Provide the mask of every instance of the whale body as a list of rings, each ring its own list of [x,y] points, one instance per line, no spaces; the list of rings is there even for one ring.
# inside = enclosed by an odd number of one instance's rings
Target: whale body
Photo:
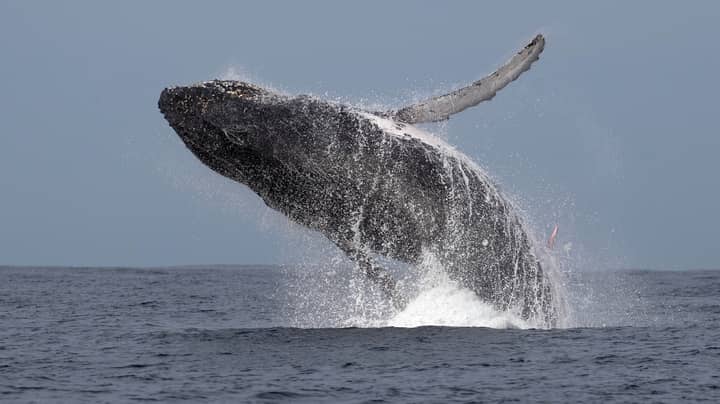
[[[321,233],[336,245],[399,306],[404,298],[398,295],[393,278],[372,259],[378,255],[417,265],[425,254],[433,254],[452,278],[501,310],[515,309],[526,319],[535,319],[551,327],[557,316],[551,282],[541,266],[520,218],[483,169],[446,143],[413,125],[418,123],[438,121],[487,99],[530,67],[544,47],[544,38],[538,36],[496,72],[462,89],[393,111],[369,111],[304,95],[289,97],[246,82],[214,80],[189,86],[165,88],[160,96],[159,107],[169,123],[192,153],[212,170],[249,187],[271,208],[283,213],[296,222]]]

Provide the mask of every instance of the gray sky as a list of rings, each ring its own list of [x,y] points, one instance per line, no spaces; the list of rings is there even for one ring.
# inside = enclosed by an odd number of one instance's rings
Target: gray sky
[[[287,225],[282,217],[267,211],[250,191],[205,169],[184,147],[156,109],[157,98],[164,87],[216,78],[231,69],[245,77],[293,93],[326,94],[356,102],[395,103],[467,83],[495,69],[538,31],[547,36],[547,49],[533,69],[490,101],[457,116],[444,125],[434,128],[491,172],[504,189],[518,200],[539,233],[548,232],[555,221],[560,222],[559,244],[569,243],[592,258],[587,265],[664,268],[720,268],[718,241],[720,195],[718,118],[720,6],[715,2],[471,2],[192,2],[58,2],[2,1],[0,11],[0,264],[109,265],[163,265],[213,263],[273,263],[286,261]]]

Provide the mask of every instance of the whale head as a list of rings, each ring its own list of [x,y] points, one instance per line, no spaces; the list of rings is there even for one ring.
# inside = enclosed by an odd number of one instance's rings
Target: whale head
[[[171,126],[189,149],[203,162],[222,174],[243,178],[250,174],[242,168],[250,168],[276,136],[266,123],[279,113],[275,110],[278,103],[283,98],[260,87],[248,83],[231,81],[212,81],[188,86],[167,88],[162,91],[158,104],[161,111]]]
[[[169,123],[191,152],[214,171],[249,186],[271,206],[287,213],[289,205],[297,209],[314,209],[325,201],[336,205],[339,201],[331,201],[327,184],[348,188],[357,188],[354,165],[358,164],[357,154],[366,138],[377,138],[381,132],[348,107],[327,102],[308,96],[292,97],[275,93],[252,84],[234,81],[210,81],[189,86],[166,88],[159,98],[159,108]]]

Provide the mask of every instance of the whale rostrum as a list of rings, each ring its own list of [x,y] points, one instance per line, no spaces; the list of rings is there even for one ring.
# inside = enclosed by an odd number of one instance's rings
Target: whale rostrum
[[[530,67],[544,48],[544,38],[539,35],[497,71],[465,88],[394,111],[373,112],[304,95],[289,97],[246,82],[217,80],[163,90],[159,102],[159,109],[190,151],[212,170],[249,187],[270,207],[288,216],[291,220],[321,233],[336,245],[399,306],[405,298],[396,291],[395,280],[374,261],[377,255],[417,265],[426,254],[434,254],[450,277],[499,309],[515,309],[525,318],[553,325],[557,316],[553,287],[539,260],[520,218],[483,169],[443,141],[412,124],[440,120],[490,98]]]

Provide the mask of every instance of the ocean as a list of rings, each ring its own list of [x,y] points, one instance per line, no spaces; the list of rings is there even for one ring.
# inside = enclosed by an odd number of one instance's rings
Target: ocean
[[[203,266],[163,268],[60,268],[0,267],[0,402],[10,402],[323,402],[637,402],[720,401],[720,271],[596,271],[569,275],[565,285],[568,310],[561,328],[537,329],[508,313],[498,313],[456,288],[439,285],[416,297],[401,313],[381,304],[363,282],[342,271],[314,271],[312,267],[270,266]]]

